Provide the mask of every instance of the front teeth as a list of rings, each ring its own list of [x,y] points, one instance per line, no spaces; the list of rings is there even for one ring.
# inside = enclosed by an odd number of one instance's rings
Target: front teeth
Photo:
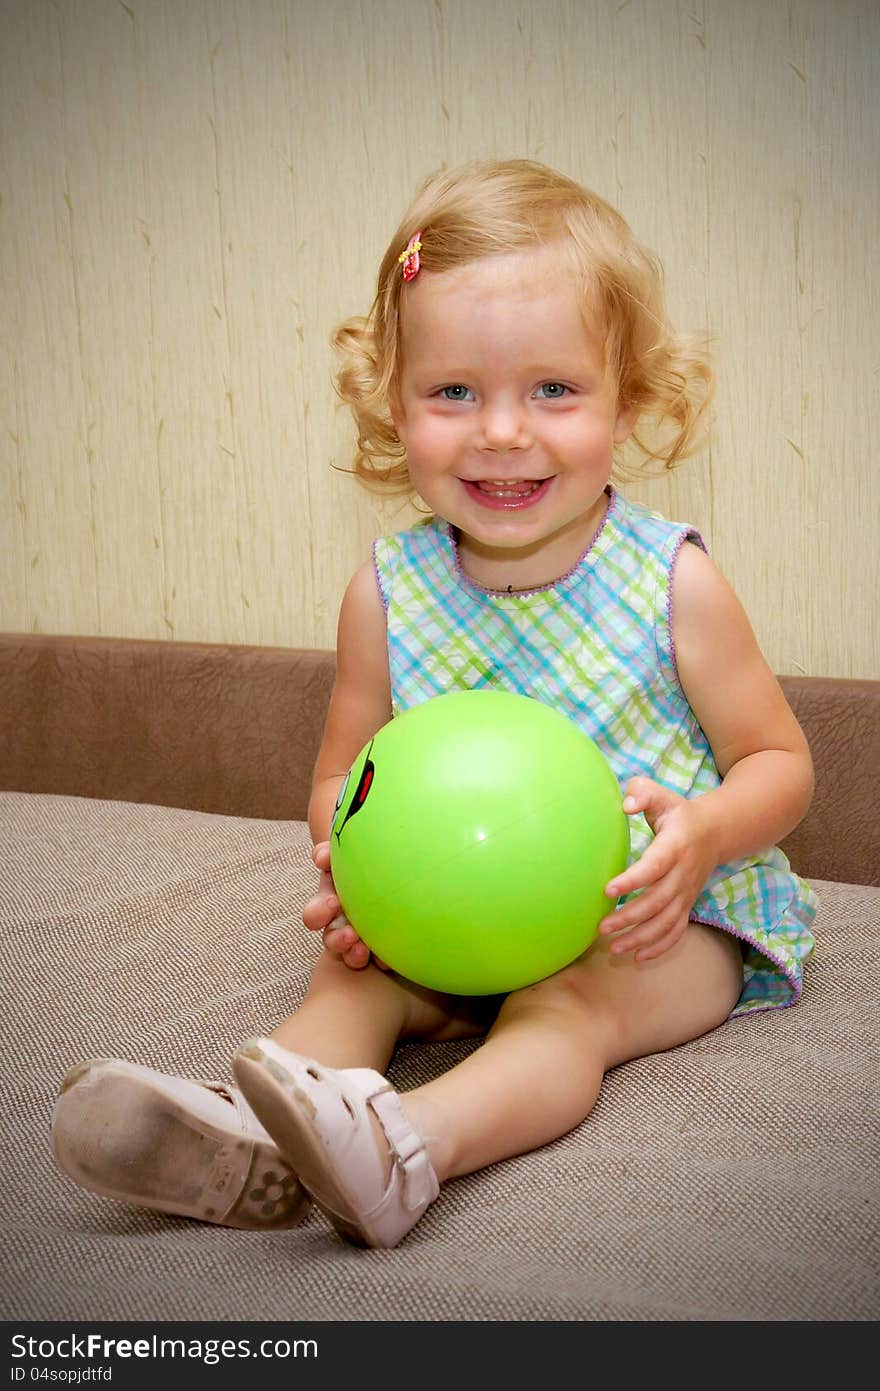
[[[540,481],[516,480],[482,480],[476,485],[483,490],[497,496],[508,497],[517,497],[526,496],[535,491],[540,485]]]

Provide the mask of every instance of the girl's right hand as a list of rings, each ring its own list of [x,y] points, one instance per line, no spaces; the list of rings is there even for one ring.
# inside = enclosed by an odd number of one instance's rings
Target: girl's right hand
[[[314,846],[313,861],[320,874],[319,892],[307,901],[303,909],[303,923],[308,930],[322,932],[325,949],[340,957],[346,965],[353,969],[362,969],[368,965],[371,959],[370,951],[345,916],[335,889],[330,871],[330,842],[321,842]],[[376,966],[384,970],[388,969],[384,963],[373,957]]]

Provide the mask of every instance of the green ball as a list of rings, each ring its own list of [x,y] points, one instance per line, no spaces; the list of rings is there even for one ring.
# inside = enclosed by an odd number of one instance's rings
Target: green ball
[[[382,727],[356,758],[340,794],[331,829],[331,870],[343,911],[370,949],[399,974],[440,992],[467,995],[507,993],[553,974],[581,955],[596,938],[598,922],[614,906],[603,886],[628,864],[629,832],[617,779],[599,748],[572,720],[537,700],[494,689],[443,694],[408,710]]]

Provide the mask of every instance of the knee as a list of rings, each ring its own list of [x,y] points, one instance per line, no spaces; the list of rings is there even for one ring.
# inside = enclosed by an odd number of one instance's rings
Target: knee
[[[506,999],[499,1014],[499,1019],[530,1018],[541,1018],[547,1022],[557,1019],[561,1027],[610,1037],[616,1029],[615,1011],[609,1007],[601,992],[594,988],[590,976],[578,961],[549,977],[512,993]]]

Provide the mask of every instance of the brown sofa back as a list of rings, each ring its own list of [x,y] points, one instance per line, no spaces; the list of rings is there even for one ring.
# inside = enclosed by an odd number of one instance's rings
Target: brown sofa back
[[[880,786],[880,681],[863,680],[782,676],[779,681],[808,739],[814,762],[816,783],[813,801],[806,817],[782,845],[796,869],[808,877],[880,886],[880,818],[877,813],[877,790]]]
[[[334,654],[309,650],[103,638],[0,635],[0,788],[152,803],[225,814],[273,819],[305,819],[312,770],[335,672]]]
[[[305,819],[311,774],[334,677],[334,654],[315,650],[98,638],[0,634],[0,789],[76,795],[182,807],[225,814],[284,820]],[[880,885],[880,825],[873,798],[880,781],[880,682],[784,676],[780,682],[810,741],[816,766],[816,795],[806,819],[783,844],[796,869],[809,877]]]

